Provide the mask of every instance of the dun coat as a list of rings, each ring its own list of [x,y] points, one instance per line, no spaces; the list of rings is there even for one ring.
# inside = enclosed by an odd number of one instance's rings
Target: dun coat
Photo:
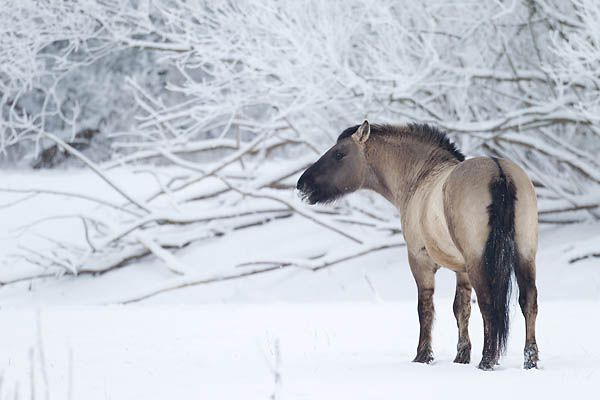
[[[519,303],[525,318],[526,332],[523,366],[527,369],[537,367],[538,351],[535,336],[535,322],[537,314],[537,291],[535,283],[535,257],[537,249],[537,201],[532,183],[523,170],[514,163],[505,159],[478,157],[467,160],[444,133],[428,125],[412,124],[405,126],[371,125],[366,121],[361,125],[346,129],[339,137],[336,144],[302,174],[296,186],[310,204],[327,203],[358,189],[368,189],[379,193],[398,208],[408,252],[408,261],[418,289],[418,312],[420,324],[420,334],[415,362],[430,363],[433,359],[431,334],[434,312],[432,297],[434,292],[434,275],[441,266],[456,272],[456,292],[453,307],[458,326],[457,363],[469,363],[471,351],[468,325],[471,309],[471,290],[475,289],[484,324],[484,347],[479,369],[492,370],[505,348],[509,329],[509,308],[511,280],[515,275],[519,290]]]

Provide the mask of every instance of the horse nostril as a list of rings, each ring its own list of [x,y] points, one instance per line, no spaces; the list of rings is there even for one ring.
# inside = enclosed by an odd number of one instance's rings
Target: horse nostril
[[[305,173],[299,178],[296,188],[299,190],[305,190],[308,185],[309,187],[312,180],[310,176]]]

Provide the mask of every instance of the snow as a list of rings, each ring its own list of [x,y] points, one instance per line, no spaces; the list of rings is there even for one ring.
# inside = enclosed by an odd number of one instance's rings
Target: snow
[[[176,288],[183,281],[194,282],[213,275],[235,273],[253,266],[237,266],[251,260],[307,258],[361,247],[356,243],[297,214],[262,225],[232,231],[223,236],[205,239],[165,256],[177,267],[185,266],[184,276],[171,270],[157,257],[146,257],[130,265],[99,275],[61,276],[14,283],[0,287],[0,348],[1,398],[28,397],[32,386],[38,398],[68,399],[165,399],[238,399],[423,398],[519,398],[532,395],[541,398],[588,397],[597,390],[600,370],[600,343],[596,338],[600,323],[600,271],[596,257],[570,263],[574,255],[591,250],[598,241],[599,224],[543,225],[538,260],[540,370],[523,371],[524,321],[514,298],[511,306],[512,330],[508,351],[496,371],[489,373],[476,370],[482,347],[482,322],[475,303],[470,325],[473,348],[471,365],[453,365],[457,334],[452,308],[455,276],[447,270],[438,271],[435,296],[436,318],[433,343],[436,360],[432,365],[412,364],[418,336],[416,289],[407,265],[405,247],[394,247],[340,263],[317,272],[294,266],[248,277],[166,291],[130,305],[115,304],[167,287]],[[109,208],[84,200],[39,194],[19,204],[0,209],[4,235],[0,239],[0,274],[3,280],[22,272],[26,264],[12,261],[9,255],[41,233],[76,241],[82,225],[61,220],[44,222],[31,232],[15,235],[17,227],[49,214],[111,212]],[[3,186],[48,188],[86,193],[119,204],[119,200],[88,171],[72,170],[31,174],[9,170],[2,173]],[[140,199],[152,191],[144,184],[152,178],[119,168],[109,173]],[[2,205],[21,198],[23,194],[2,194]]]
[[[539,398],[589,397],[598,390],[600,348],[596,336],[598,326],[597,301],[553,302],[542,303],[538,326],[542,362],[539,370],[522,370],[523,318],[514,311],[513,332],[506,357],[495,372],[483,372],[470,365],[453,365],[456,331],[449,300],[438,300],[434,342],[436,361],[430,365],[411,364],[418,328],[414,302],[330,302],[286,304],[244,304],[172,306],[53,307],[40,309],[41,332],[49,390],[51,398],[65,398],[71,384],[72,398],[90,399],[199,399],[266,399],[275,394],[277,398],[293,399],[484,398],[496,399],[534,397]],[[16,384],[25,394],[29,385],[29,347],[37,343],[34,309],[4,309],[0,314],[1,325],[11,328],[0,331],[0,350],[3,355],[4,395],[9,397]],[[474,360],[478,361],[482,342],[480,315],[475,308],[472,316],[471,329]],[[36,356],[33,363],[36,389],[43,393],[42,364]],[[275,373],[280,375],[280,383],[275,383]]]

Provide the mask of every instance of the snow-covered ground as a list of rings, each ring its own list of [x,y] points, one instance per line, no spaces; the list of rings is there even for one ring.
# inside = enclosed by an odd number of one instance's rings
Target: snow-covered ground
[[[276,398],[290,399],[491,398],[592,398],[597,394],[600,377],[600,346],[598,340],[598,303],[591,301],[546,301],[542,303],[538,327],[542,362],[539,370],[527,371],[522,369],[523,320],[514,313],[513,332],[507,355],[495,372],[483,372],[470,365],[453,365],[456,331],[449,300],[438,301],[434,341],[436,360],[431,366],[411,363],[418,333],[414,301],[401,302],[335,302],[174,306],[49,307],[39,311],[40,330],[36,326],[36,314],[32,309],[4,308],[1,313],[0,349],[2,353],[3,389],[5,397],[10,399],[17,383],[23,396],[30,384],[29,372],[33,363],[38,396],[44,392],[46,375],[51,398],[67,399],[70,386],[73,399],[267,399],[275,393]],[[480,315],[476,310],[472,317],[471,330],[475,358],[478,362],[482,341]],[[29,346],[39,346],[41,341],[45,362],[29,359]]]
[[[190,277],[209,276],[237,269],[236,265],[247,260],[291,258],[344,245],[343,238],[297,215],[196,243],[176,252],[178,259],[193,270],[186,276],[177,275],[149,256],[132,265],[100,275],[64,276],[0,286],[0,398],[28,398],[32,386],[40,399],[48,392],[51,399],[242,399],[399,398],[518,398],[535,395],[546,398],[593,397],[600,387],[600,313],[600,268],[597,257],[570,264],[568,254],[576,244],[599,241],[600,225],[543,226],[538,257],[539,318],[538,339],[542,360],[538,371],[522,371],[523,319],[514,300],[512,306],[512,333],[507,355],[495,372],[487,373],[474,368],[481,354],[482,324],[476,305],[471,320],[472,365],[453,365],[457,333],[451,307],[454,285],[453,274],[445,270],[438,272],[434,340],[435,362],[431,365],[411,364],[417,341],[416,291],[402,247],[380,251],[315,272],[299,268],[288,268],[246,278],[169,290],[131,305],[116,305],[160,288],[181,286]],[[3,277],[11,277],[21,265],[8,256],[37,237],[14,230],[19,226],[49,214],[84,212],[97,206],[85,202],[43,195],[9,207],[0,207],[0,264]],[[2,187],[41,186],[114,196],[87,172],[73,170],[68,181],[53,173],[2,172]],[[68,236],[81,227],[79,220],[42,223],[36,233]],[[22,197],[0,194],[0,205],[6,205]],[[137,192],[145,191],[144,177],[135,174]]]

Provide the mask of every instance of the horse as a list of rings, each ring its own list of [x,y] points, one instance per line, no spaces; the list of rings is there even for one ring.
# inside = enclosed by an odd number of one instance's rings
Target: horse
[[[509,306],[513,276],[516,277],[519,293],[518,300],[527,325],[524,352],[524,369],[537,368],[538,354],[534,325],[537,317],[536,256],[538,235],[537,200],[533,184],[523,169],[510,160],[491,157],[466,158],[444,132],[429,124],[377,125],[364,121],[361,125],[350,127],[342,132],[333,146],[302,174],[297,183],[297,188],[302,197],[311,204],[332,202],[344,195],[362,189],[375,191],[399,209],[401,226],[407,249],[409,265],[418,290],[418,312],[420,331],[415,362],[430,364],[433,360],[431,332],[434,316],[433,300],[435,273],[442,265],[456,273],[456,289],[453,307],[458,329],[457,353],[454,363],[469,364],[471,357],[471,344],[468,329],[471,307],[471,291],[475,290],[484,325],[484,344],[479,369],[492,371],[505,351],[509,332]]]

